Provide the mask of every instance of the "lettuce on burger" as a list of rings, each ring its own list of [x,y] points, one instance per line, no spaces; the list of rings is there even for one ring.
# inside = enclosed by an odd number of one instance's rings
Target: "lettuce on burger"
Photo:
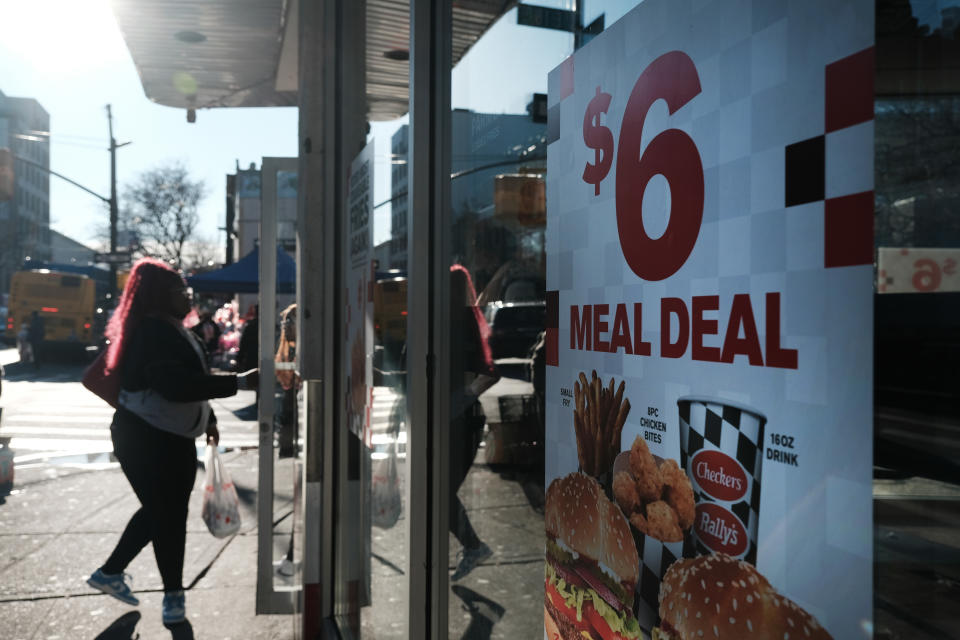
[[[554,480],[547,490],[545,512],[546,545],[545,588],[545,626],[549,640],[639,640],[642,636],[639,625],[632,611],[635,589],[639,575],[639,558],[629,525],[619,508],[606,497],[599,485],[592,477],[578,472]]]

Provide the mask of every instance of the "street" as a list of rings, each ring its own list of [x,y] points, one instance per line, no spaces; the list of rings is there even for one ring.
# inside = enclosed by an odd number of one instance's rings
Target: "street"
[[[35,470],[109,468],[117,463],[111,458],[112,447],[109,426],[114,412],[107,404],[82,387],[80,380],[85,366],[84,362],[57,360],[45,363],[39,369],[19,363],[15,349],[0,350],[0,363],[7,369],[0,405],[3,409],[0,437],[11,437],[10,447],[15,453],[16,472]],[[240,413],[248,420],[240,420],[231,412],[236,409],[236,398],[212,401],[222,436],[221,446],[233,449],[255,448],[257,444],[256,425],[251,414]]]

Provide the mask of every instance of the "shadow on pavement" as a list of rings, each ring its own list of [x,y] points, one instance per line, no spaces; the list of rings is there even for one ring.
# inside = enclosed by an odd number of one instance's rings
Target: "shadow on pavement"
[[[462,635],[461,640],[488,640],[491,636],[494,625],[501,619],[505,612],[505,608],[498,603],[462,585],[453,585],[450,590],[463,601],[465,610],[469,612],[471,619],[469,625]]]
[[[94,640],[133,640],[140,637],[139,633],[135,633],[137,625],[142,615],[137,611],[133,611],[125,614],[113,622],[103,631],[94,638]]]
[[[236,490],[239,501],[249,506],[255,506],[257,497],[257,489],[244,487],[234,481],[234,486]]]
[[[194,635],[192,627],[189,620],[185,620],[181,623],[170,625],[165,625],[167,629],[171,632],[171,637],[175,640],[194,640]]]

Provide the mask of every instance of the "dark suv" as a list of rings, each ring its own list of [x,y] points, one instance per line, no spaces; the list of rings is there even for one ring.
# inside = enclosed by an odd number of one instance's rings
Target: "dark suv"
[[[503,280],[498,292],[485,305],[484,312],[491,329],[490,345],[494,359],[511,357],[526,358],[545,325],[545,284],[543,278],[531,273],[519,273]]]

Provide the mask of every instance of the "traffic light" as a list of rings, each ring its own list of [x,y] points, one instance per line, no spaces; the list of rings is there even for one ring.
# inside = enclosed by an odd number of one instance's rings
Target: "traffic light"
[[[14,157],[10,150],[6,148],[0,148],[0,201],[8,201],[13,199],[15,186]]]

